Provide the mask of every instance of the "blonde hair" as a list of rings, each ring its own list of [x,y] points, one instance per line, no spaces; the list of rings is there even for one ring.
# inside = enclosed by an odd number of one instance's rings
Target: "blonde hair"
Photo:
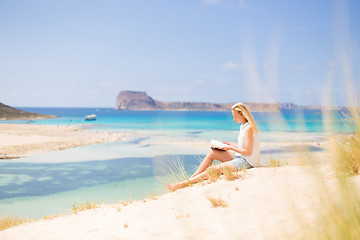
[[[248,107],[243,103],[235,103],[231,108],[232,110],[237,111],[245,117],[249,123],[254,133],[258,133],[258,129],[255,121]]]

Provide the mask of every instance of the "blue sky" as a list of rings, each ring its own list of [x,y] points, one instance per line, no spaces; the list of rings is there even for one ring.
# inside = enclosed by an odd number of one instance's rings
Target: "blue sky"
[[[1,83],[0,102],[13,106],[66,107],[114,107],[117,94],[122,90],[146,91],[153,98],[163,101],[192,101],[225,103],[254,101],[259,102],[290,102],[301,105],[347,104],[347,97],[360,92],[360,50],[360,1],[354,0],[192,0],[49,0],[26,0],[20,1],[0,0],[0,79]]]

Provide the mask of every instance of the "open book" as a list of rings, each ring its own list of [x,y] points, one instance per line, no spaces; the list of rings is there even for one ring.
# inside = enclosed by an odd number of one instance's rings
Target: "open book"
[[[226,150],[218,149],[223,147],[227,145],[222,142],[215,140],[211,140],[210,145],[211,148],[213,149],[222,150],[220,151],[224,151]]]

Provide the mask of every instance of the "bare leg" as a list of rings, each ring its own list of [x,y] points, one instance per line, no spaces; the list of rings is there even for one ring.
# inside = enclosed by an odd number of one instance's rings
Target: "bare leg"
[[[173,191],[177,191],[176,190],[190,185],[191,184],[197,183],[207,179],[208,177],[207,173],[208,172],[204,171],[191,178],[188,180],[172,184],[167,184],[166,186],[169,190]],[[222,173],[222,172],[225,166],[226,167],[230,168],[231,171],[237,171],[237,169],[235,165],[230,162],[225,162],[223,163],[215,166],[211,166],[211,168],[213,168],[217,170],[218,174]]]
[[[190,178],[192,178],[201,173],[205,171],[213,162],[213,160],[218,160],[222,162],[224,162],[232,160],[234,158],[234,154],[230,152],[226,151],[215,150],[210,148],[209,152],[207,154],[197,169],[194,173]]]
[[[203,172],[193,177],[188,180],[187,180],[180,182],[172,184],[167,184],[166,186],[169,190],[174,191],[181,188],[188,186],[191,184],[200,182],[208,178],[207,173],[205,172]]]

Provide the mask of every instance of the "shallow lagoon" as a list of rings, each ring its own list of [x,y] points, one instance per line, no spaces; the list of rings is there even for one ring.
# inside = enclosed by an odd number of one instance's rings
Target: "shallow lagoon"
[[[236,141],[239,125],[233,122],[229,112],[165,112],[161,111],[145,112],[121,112],[110,109],[41,109],[40,113],[60,115],[60,118],[30,122],[33,124],[89,124],[83,120],[83,115],[90,114],[94,112],[98,115],[98,119],[86,128],[90,131],[104,130],[109,131],[126,131],[132,133],[121,142],[93,145],[29,156],[9,161],[0,161],[0,215],[10,215],[38,217],[59,213],[66,213],[71,211],[72,204],[93,201],[100,203],[104,202],[113,203],[128,199],[137,200],[153,194],[157,195],[166,192],[163,181],[158,177],[163,175],[176,162],[183,162],[190,175],[194,167],[206,153],[208,149],[206,143],[213,139],[228,141]],[[316,141],[320,142],[324,140],[326,136],[335,132],[323,132],[328,124],[333,125],[333,120],[325,121],[318,112],[307,112],[298,120],[299,113],[287,113],[286,118],[278,115],[255,113],[254,116],[260,128],[260,140],[263,144],[261,161],[265,165],[271,157],[290,157],[294,149],[275,145],[279,142],[291,142],[304,144]],[[338,124],[343,127],[336,132],[346,132],[350,130],[343,124]],[[308,151],[321,151],[321,148],[311,146]],[[342,123],[343,119],[339,118],[335,122]],[[12,121],[17,124],[22,121]],[[30,111],[35,109],[24,109]]]

